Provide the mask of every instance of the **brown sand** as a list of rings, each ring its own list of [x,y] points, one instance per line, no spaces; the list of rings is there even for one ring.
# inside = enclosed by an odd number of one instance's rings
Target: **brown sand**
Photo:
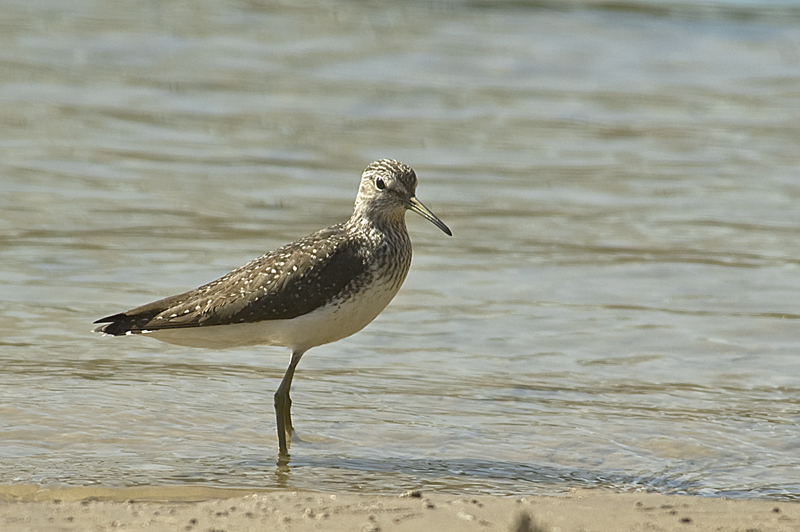
[[[115,490],[98,488],[63,488],[47,489],[18,485],[0,489],[0,530],[6,532],[29,531],[107,531],[134,530],[165,531],[325,531],[388,532],[392,531],[439,532],[501,531],[506,532],[602,532],[643,531],[800,532],[800,503],[725,499],[637,493],[617,493],[600,490],[573,490],[564,496],[498,497],[409,492],[400,496],[385,496],[282,491],[253,493],[248,491],[174,488],[139,488]]]

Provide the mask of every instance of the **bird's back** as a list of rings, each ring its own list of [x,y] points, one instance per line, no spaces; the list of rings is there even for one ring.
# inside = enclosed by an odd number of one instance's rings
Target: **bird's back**
[[[260,344],[307,348],[338,340],[360,330],[382,311],[397,292],[410,266],[411,248],[405,226],[393,229],[390,236],[374,229],[365,232],[349,222],[324,229],[261,256],[214,281],[198,288],[98,320],[102,324],[96,331],[114,335],[147,333],[163,341],[184,345],[216,348]]]

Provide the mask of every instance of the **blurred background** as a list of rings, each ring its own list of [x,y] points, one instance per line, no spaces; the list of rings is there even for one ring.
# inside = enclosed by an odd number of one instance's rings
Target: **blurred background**
[[[342,2],[0,0],[0,493],[11,484],[205,486],[391,492],[412,488],[498,494],[558,493],[573,487],[800,499],[800,307],[800,2],[728,0]],[[386,156],[414,166],[419,178],[418,197],[454,230],[450,239],[420,217],[408,215],[416,256],[403,290],[375,322],[354,337],[309,351],[299,366],[293,390],[295,424],[306,443],[293,446],[290,466],[278,469],[272,397],[290,357],[280,348],[260,347],[218,352],[169,346],[146,338],[106,338],[89,333],[94,320],[210,281],[266,251],[349,216],[363,167]]]

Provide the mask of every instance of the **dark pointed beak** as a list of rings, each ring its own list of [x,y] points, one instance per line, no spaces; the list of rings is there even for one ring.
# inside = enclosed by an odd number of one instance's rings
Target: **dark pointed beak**
[[[450,237],[453,234],[447,226],[415,197],[411,197],[406,204],[408,209],[420,215],[435,225]]]

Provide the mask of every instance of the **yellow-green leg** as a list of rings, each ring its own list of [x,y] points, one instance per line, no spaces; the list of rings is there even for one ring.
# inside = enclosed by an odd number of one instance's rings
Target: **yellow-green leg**
[[[290,442],[293,431],[290,409],[291,409],[291,401],[289,393],[295,369],[305,351],[293,351],[290,364],[274,396],[274,403],[276,414],[277,427],[279,446],[279,455],[288,457],[288,442]]]

